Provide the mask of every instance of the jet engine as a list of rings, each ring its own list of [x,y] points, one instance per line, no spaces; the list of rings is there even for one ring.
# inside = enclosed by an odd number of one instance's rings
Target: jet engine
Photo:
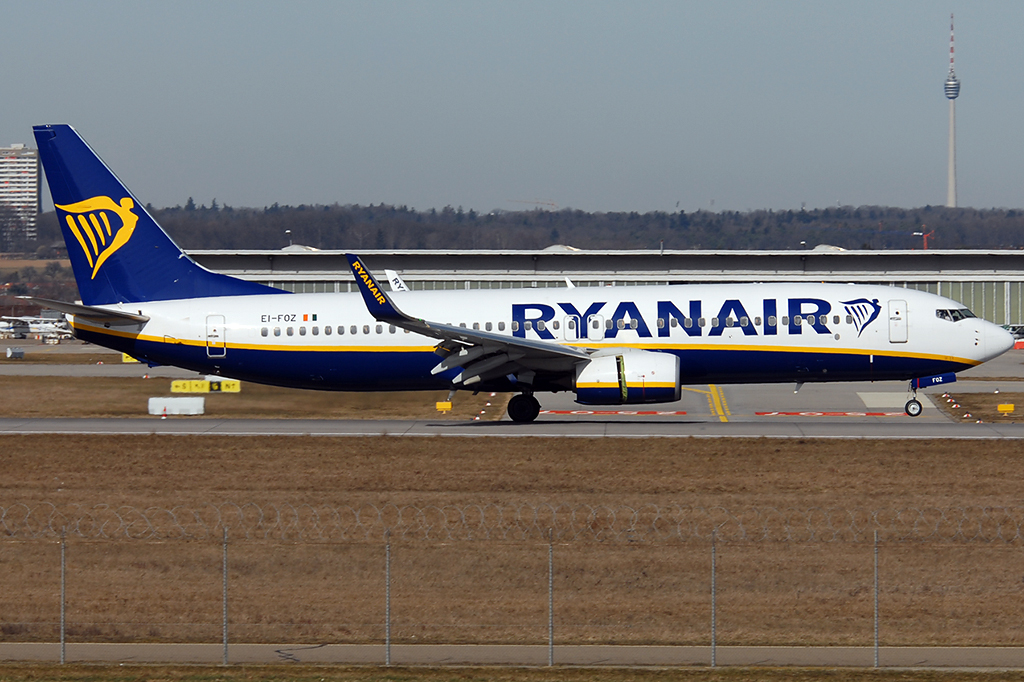
[[[576,364],[575,384],[576,402],[585,405],[614,405],[670,402],[680,400],[679,357],[669,353],[622,349],[609,349],[596,354],[588,361]]]

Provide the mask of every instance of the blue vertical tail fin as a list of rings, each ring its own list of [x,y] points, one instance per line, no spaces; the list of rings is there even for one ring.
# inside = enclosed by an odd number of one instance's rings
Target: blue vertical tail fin
[[[83,303],[90,305],[235,295],[287,293],[267,286],[208,271],[188,257],[171,239],[73,128],[67,125],[42,125],[33,128],[41,160]]]

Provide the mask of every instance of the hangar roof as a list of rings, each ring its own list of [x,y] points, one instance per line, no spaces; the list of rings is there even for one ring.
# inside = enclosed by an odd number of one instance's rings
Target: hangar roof
[[[355,249],[373,270],[393,269],[409,279],[435,279],[441,276],[453,280],[490,278],[503,279],[556,279],[579,276],[624,280],[684,282],[703,281],[825,280],[832,281],[874,281],[956,279],[1007,281],[1024,279],[1024,250],[837,250],[828,247],[802,250],[754,251],[648,250],[576,250],[569,246],[539,250],[399,250]],[[344,250],[309,250],[294,246],[286,250],[200,250],[188,252],[196,260],[211,270],[255,280],[350,278]]]

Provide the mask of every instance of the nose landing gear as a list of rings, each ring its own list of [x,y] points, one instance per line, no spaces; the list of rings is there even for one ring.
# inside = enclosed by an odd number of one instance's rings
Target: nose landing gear
[[[917,390],[915,386],[915,382],[911,380],[909,389],[912,394],[911,398],[905,405],[905,413],[907,416],[914,417],[918,416],[922,413],[923,409],[922,403],[917,398]]]
[[[522,423],[526,423],[534,421],[539,414],[540,409],[540,405],[536,398],[531,394],[522,393],[511,398],[508,404],[507,411],[509,417],[513,422]]]

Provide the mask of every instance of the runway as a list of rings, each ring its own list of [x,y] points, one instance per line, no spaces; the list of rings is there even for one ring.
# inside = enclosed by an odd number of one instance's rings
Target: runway
[[[572,394],[538,394],[543,412],[535,423],[518,425],[503,417],[501,421],[454,421],[449,419],[403,420],[240,419],[172,417],[164,420],[141,415],[136,418],[0,418],[0,434],[110,434],[334,436],[583,437],[635,438],[715,437],[923,439],[928,438],[976,439],[993,438],[1024,438],[1024,423],[954,423],[929,400],[943,391],[942,387],[928,389],[918,395],[925,408],[920,416],[910,419],[902,411],[909,394],[905,382],[805,384],[797,392],[795,384],[686,386],[679,402],[653,405],[594,407],[575,404]],[[120,355],[110,354],[111,363],[79,365],[0,363],[0,375],[96,377],[140,377],[191,378],[196,374],[175,368],[151,368],[138,364],[120,364]],[[949,389],[959,392],[1024,391],[1024,350],[1016,350],[959,375],[959,381]]]
[[[589,419],[570,420],[546,419],[530,424],[517,424],[509,422],[465,422],[382,420],[258,420],[179,418],[99,419],[0,419],[0,434],[154,435],[288,436],[350,437],[357,436],[424,437],[484,437],[673,438],[688,437],[727,438],[732,437],[882,439],[963,439],[1024,438],[1024,424],[964,424],[927,422],[904,417],[899,419],[871,418],[837,420],[825,417],[802,420],[709,422],[680,419],[622,418],[615,420]]]

